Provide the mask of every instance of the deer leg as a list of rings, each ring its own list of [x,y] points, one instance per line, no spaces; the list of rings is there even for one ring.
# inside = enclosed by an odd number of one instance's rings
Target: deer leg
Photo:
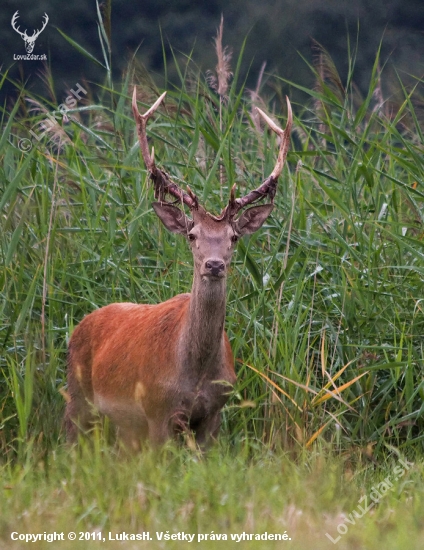
[[[202,448],[206,448],[213,440],[217,438],[219,432],[221,419],[220,412],[219,410],[217,413],[206,418],[201,421],[196,425],[192,427],[195,433],[195,440],[198,445]]]
[[[139,451],[141,447],[142,442],[147,439],[149,430],[147,420],[143,409],[140,404],[114,402],[112,399],[101,396],[97,396],[96,401],[99,411],[110,419],[112,424],[116,427],[116,433],[118,438],[129,451]]]
[[[139,452],[144,441],[146,441],[148,434],[148,429],[147,424],[133,424],[130,422],[123,424],[121,422],[118,427],[117,432],[118,437],[129,451]]]
[[[169,423],[167,419],[156,419],[153,421],[149,421],[148,425],[148,429],[149,439],[153,447],[159,447],[165,444],[166,441],[170,439],[170,434]]]
[[[93,413],[93,405],[89,403],[82,393],[79,392],[71,396],[66,406],[65,419],[66,436],[69,443],[74,443],[77,439],[79,431],[87,431],[92,427],[95,417]]]

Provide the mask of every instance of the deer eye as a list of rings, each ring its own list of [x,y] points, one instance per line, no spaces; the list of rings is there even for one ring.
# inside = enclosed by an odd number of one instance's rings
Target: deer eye
[[[188,240],[193,242],[196,238],[194,234],[190,233],[187,236]]]
[[[239,240],[239,237],[238,236],[234,234],[235,235],[232,235],[231,240],[234,244],[235,243]]]

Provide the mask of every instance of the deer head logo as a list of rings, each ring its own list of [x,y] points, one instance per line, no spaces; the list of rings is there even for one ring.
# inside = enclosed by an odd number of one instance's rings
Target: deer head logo
[[[17,10],[13,16],[11,22],[12,28],[21,36],[25,43],[25,47],[28,54],[32,53],[34,48],[35,42],[39,35],[45,28],[49,20],[46,12],[43,17],[43,27],[39,30],[35,30],[31,36],[28,36],[26,30],[23,32],[19,31],[20,26],[16,27],[16,22],[19,16]]]

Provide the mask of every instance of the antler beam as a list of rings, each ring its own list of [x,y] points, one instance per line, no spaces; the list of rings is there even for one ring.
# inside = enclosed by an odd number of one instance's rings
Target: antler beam
[[[253,190],[243,197],[235,199],[235,186],[232,188],[229,203],[224,212],[231,218],[235,216],[241,209],[250,204],[269,196],[272,203],[274,200],[278,178],[281,173],[285,163],[290,143],[290,137],[293,120],[292,109],[288,97],[286,97],[288,113],[286,128],[283,130],[277,125],[273,121],[269,116],[264,113],[261,109],[257,108],[259,114],[273,131],[280,137],[280,145],[279,152],[276,164],[270,175],[257,189]]]
[[[16,23],[18,18],[19,18],[19,11],[16,11],[13,16],[11,22],[12,27],[17,33],[21,35],[21,37],[27,37],[26,32],[22,32],[18,29],[20,29],[20,26],[16,27]]]
[[[49,20],[48,15],[45,13],[43,17],[43,25],[41,29],[39,30],[35,30],[32,37],[30,38],[34,38],[34,41],[45,28],[46,27]]]
[[[196,195],[187,187],[187,193],[180,189],[170,178],[168,174],[156,166],[154,156],[154,148],[150,154],[146,132],[147,122],[164,100],[166,92],[162,94],[150,108],[143,115],[138,111],[136,93],[136,87],[134,87],[132,102],[132,107],[137,129],[141,152],[147,169],[154,184],[154,190],[155,198],[163,202],[167,193],[174,196],[178,201],[185,204],[191,209],[198,209],[199,205]],[[286,128],[283,130],[267,115],[261,109],[257,108],[258,112],[267,124],[280,138],[280,146],[276,164],[271,173],[258,188],[253,190],[243,197],[235,198],[235,185],[231,191],[229,203],[220,216],[214,217],[218,220],[227,217],[231,219],[243,208],[248,205],[268,197],[272,203],[276,194],[277,182],[285,163],[290,143],[290,137],[293,119],[290,101],[286,97],[288,113]]]
[[[165,172],[156,167],[154,157],[154,148],[150,154],[147,138],[146,128],[148,120],[154,113],[167,95],[165,91],[143,116],[138,110],[136,94],[136,87],[134,87],[132,102],[132,108],[137,127],[138,137],[143,158],[147,169],[154,184],[154,190],[155,198],[163,202],[166,194],[172,195],[180,202],[185,204],[191,209],[198,209],[198,199],[188,187],[188,194],[180,189],[170,178]]]

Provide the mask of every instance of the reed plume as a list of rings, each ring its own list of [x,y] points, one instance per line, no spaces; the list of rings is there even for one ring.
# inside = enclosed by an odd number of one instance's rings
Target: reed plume
[[[214,74],[209,70],[207,74],[207,79],[210,86],[217,92],[220,97],[225,99],[228,90],[230,78],[234,75],[231,71],[230,63],[232,56],[232,50],[227,46],[222,46],[224,19],[222,14],[220,25],[217,31],[217,34],[214,40],[216,54],[217,56],[218,62],[216,66],[216,74]]]

